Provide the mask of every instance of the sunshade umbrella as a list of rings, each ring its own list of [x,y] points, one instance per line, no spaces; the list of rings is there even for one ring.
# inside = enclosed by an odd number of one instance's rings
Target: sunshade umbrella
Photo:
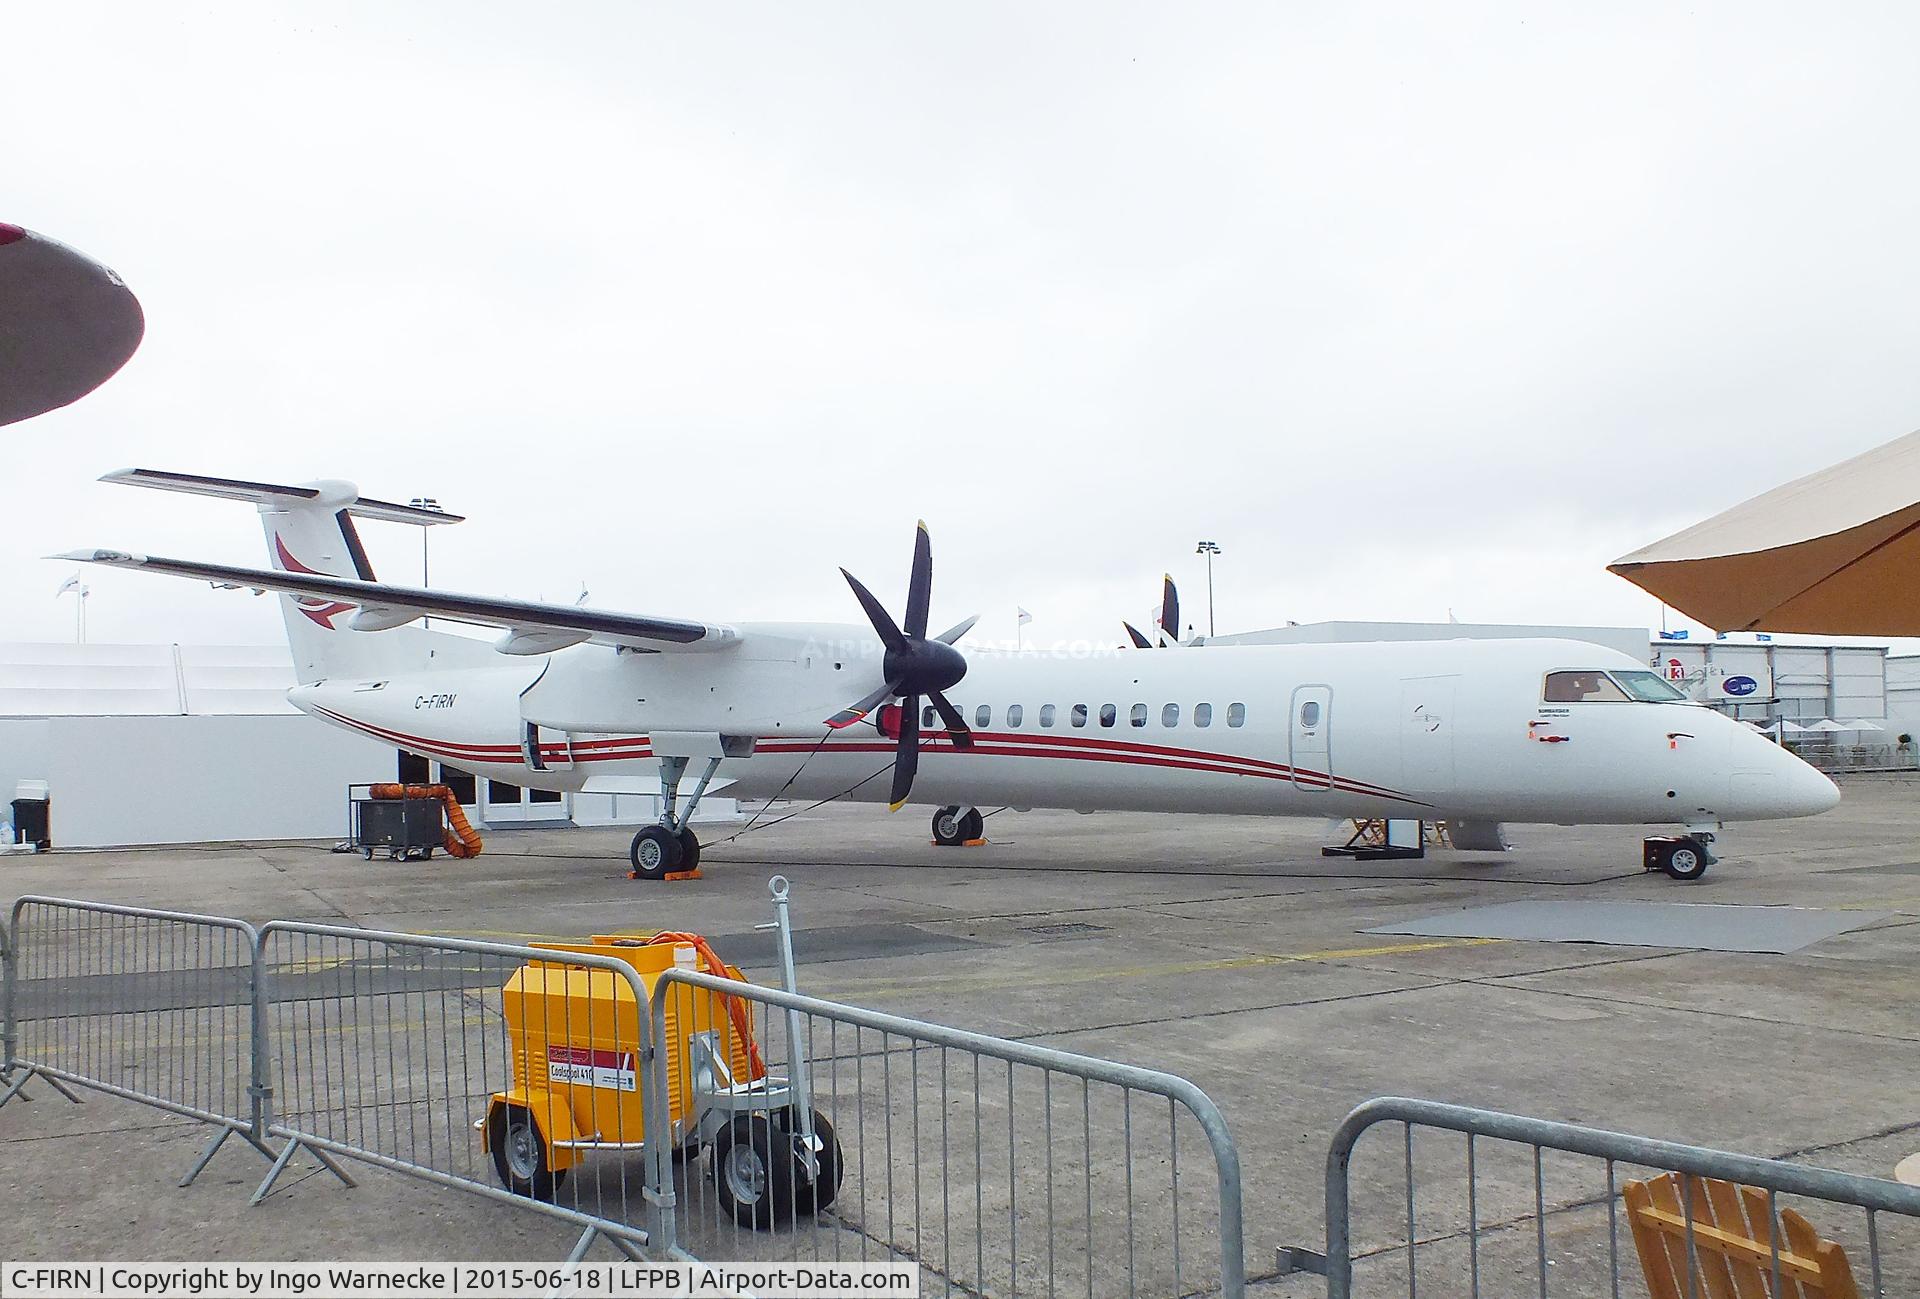
[[[1778,725],[1783,733],[1803,733],[1813,728],[1791,721],[1783,719]]]
[[[1862,732],[1871,731],[1885,731],[1884,727],[1875,722],[1865,719],[1855,719],[1844,724],[1845,730]]]
[[[1846,731],[1850,728],[1830,718],[1823,718],[1811,724],[1807,729],[1814,731],[1831,733]]]
[[[15,225],[0,223],[0,425],[9,424],[72,403],[108,379],[130,358],[144,335],[144,319],[138,300],[112,271],[58,242]]]
[[[1920,431],[1766,493],[1616,561],[1608,568],[1706,625],[1722,631],[1755,630],[1873,636],[1920,635]]]

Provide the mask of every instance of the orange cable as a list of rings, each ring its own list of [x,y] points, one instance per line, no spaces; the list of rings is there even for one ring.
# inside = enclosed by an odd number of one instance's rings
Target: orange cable
[[[703,935],[668,930],[657,934],[648,940],[647,945],[670,944],[687,944],[694,947],[712,975],[745,983],[745,977],[730,971]],[[749,1016],[743,998],[722,994],[735,1030],[746,1043],[749,1063],[749,1080],[756,1080],[765,1076],[767,1071],[757,1043],[752,1035]]]

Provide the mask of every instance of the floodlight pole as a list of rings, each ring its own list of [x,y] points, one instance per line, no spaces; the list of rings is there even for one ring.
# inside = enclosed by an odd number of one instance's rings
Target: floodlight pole
[[[1203,540],[1197,543],[1196,552],[1205,555],[1207,568],[1209,623],[1209,639],[1215,635],[1213,562],[1214,556],[1222,553],[1221,548],[1212,540]]]
[[[422,537],[422,589],[430,588],[429,563],[429,536],[432,528],[423,523],[421,527]],[[409,505],[419,509],[438,511],[442,509],[435,497],[419,496],[409,499]],[[422,618],[422,627],[430,627],[430,618]]]

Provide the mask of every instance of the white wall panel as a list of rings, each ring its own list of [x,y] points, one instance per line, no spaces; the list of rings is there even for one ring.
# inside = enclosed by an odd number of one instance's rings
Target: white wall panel
[[[280,717],[68,717],[47,719],[46,776],[51,782],[53,840],[58,847],[340,837],[344,833],[346,785],[395,778],[394,750],[301,715]]]

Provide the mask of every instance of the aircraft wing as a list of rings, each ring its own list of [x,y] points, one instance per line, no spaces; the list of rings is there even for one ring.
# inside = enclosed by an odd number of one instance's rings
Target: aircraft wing
[[[712,651],[739,645],[741,633],[729,626],[584,608],[471,595],[330,576],[173,559],[107,550],[80,550],[52,558],[138,569],[229,585],[328,599],[357,607],[345,627],[360,631],[386,630],[425,617],[504,629],[508,633],[495,646],[505,654],[539,654],[586,641],[650,652]]]

